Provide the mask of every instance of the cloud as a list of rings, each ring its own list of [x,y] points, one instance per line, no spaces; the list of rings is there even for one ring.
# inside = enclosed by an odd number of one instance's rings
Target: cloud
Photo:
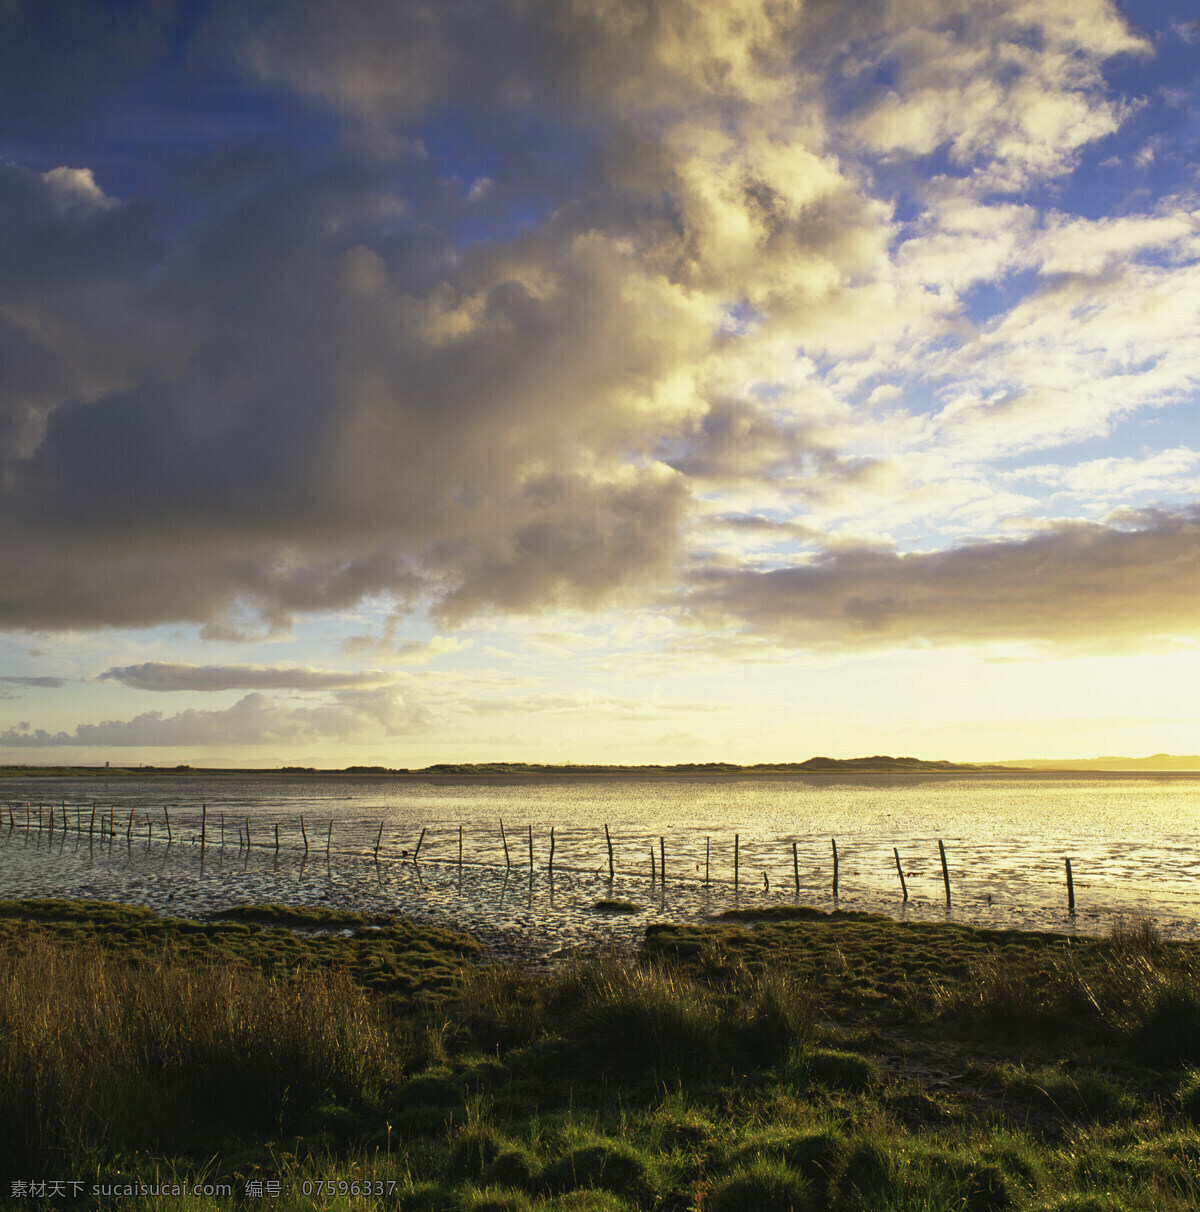
[[[896,2],[885,5],[875,48],[858,58],[859,71],[887,64],[897,81],[859,108],[851,127],[866,146],[877,152],[929,155],[945,147],[954,166],[976,170],[979,185],[1012,190],[1040,177],[1057,175],[1071,167],[1081,147],[1117,130],[1126,107],[1108,99],[1099,64],[1118,54],[1149,55],[1151,45],[1132,31],[1109,0],[1074,0],[1051,9],[1025,2],[979,6],[963,0],[919,6]]]
[[[1190,496],[1200,490],[1200,482],[1195,474],[1200,460],[1200,453],[1184,447],[1177,447],[1145,457],[1114,457],[1091,460],[1070,466],[1051,464],[1029,466],[1018,472],[1007,473],[1005,478],[1017,480],[1033,480],[1050,486],[1065,494],[1100,500],[1125,499],[1136,493],[1184,493]]]
[[[28,687],[45,688],[60,688],[69,684],[69,680],[61,677],[45,676],[23,676],[8,675],[0,677],[0,682]]]
[[[427,730],[431,722],[428,712],[419,704],[407,702],[399,692],[383,690],[348,690],[337,693],[327,706],[299,707],[279,702],[261,693],[250,693],[233,706],[222,710],[187,710],[168,716],[154,710],[130,719],[78,725],[71,733],[13,728],[0,734],[0,747],[29,748],[62,747],[178,747],[224,745],[302,744],[323,741],[352,742],[418,734]]]
[[[845,552],[822,556],[809,564],[761,572],[722,569],[700,570],[694,575],[687,604],[695,622],[710,629],[736,626],[799,647],[867,647],[1012,641],[1071,647],[1126,643],[1190,633],[1195,630],[1195,604],[1200,587],[1200,510],[1141,511],[1109,525],[1070,523],[1018,540],[968,544],[942,552]]]
[[[168,176],[175,195],[150,207],[98,160],[0,167],[0,491],[7,528],[0,559],[0,626],[44,630],[193,622],[211,639],[285,629],[295,616],[374,602],[400,616],[423,610],[449,628],[483,616],[654,603],[705,538],[704,513],[792,512],[804,534],[873,533],[885,500],[915,512],[951,483],[985,492],[971,460],[1095,434],[1131,411],[1181,397],[1197,376],[1193,223],[1184,201],[1153,217],[1094,223],[993,199],[987,190],[1057,176],[1129,111],[1105,90],[1103,64],[1147,49],[1105,0],[1060,5],[879,2],[520,0],[516,3],[254,0],[216,5],[190,46],[189,71],[241,70],[247,100],[268,116],[252,138],[197,133]],[[920,215],[902,222],[879,170],[941,149],[955,174],[916,191]],[[1045,275],[1031,295],[984,325],[963,318],[971,287],[1025,270]],[[128,45],[127,74],[166,50],[167,9],[150,5],[140,26],[104,18],[98,38]],[[900,468],[931,447],[952,463],[906,500]],[[250,689],[291,685],[213,669],[185,676]],[[927,418],[904,412],[904,389],[934,396]],[[392,646],[394,659],[422,660],[436,648]],[[872,517],[840,529],[829,521],[857,510]]]
[[[157,691],[219,691],[233,689],[267,690],[272,689],[326,690],[377,685],[394,681],[395,675],[376,671],[347,672],[306,668],[282,668],[250,665],[206,666],[172,663],[148,662],[140,665],[110,668],[98,676],[102,680],[113,681],[135,689]]]

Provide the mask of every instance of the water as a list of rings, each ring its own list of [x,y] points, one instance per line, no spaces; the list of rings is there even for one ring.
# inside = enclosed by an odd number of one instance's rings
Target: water
[[[548,961],[574,951],[633,945],[651,920],[698,920],[721,910],[801,903],[833,909],[831,839],[838,839],[839,906],[918,920],[949,920],[988,926],[1102,934],[1117,917],[1146,915],[1172,937],[1200,937],[1200,775],[1037,774],[1005,776],[769,776],[412,780],[366,777],[213,775],[6,779],[0,785],[0,897],[69,896],[117,900],[183,915],[210,913],[241,903],[272,901],[396,913],[470,930],[495,952]],[[628,899],[641,907],[637,915],[615,918],[590,909],[598,899]],[[1064,857],[1072,858],[1078,913],[1067,914]],[[937,843],[946,845],[953,904],[947,909]],[[900,850],[910,898],[904,905],[892,847]],[[605,823],[614,842],[615,878],[609,883]],[[200,847],[201,805],[207,805],[207,846]],[[112,814],[113,834],[92,823],[93,801],[98,823]],[[310,845],[306,859],[299,824],[303,815]],[[551,826],[555,845],[553,878],[548,871]],[[738,841],[738,881],[734,885],[734,834]],[[504,819],[509,867],[499,824]],[[418,864],[411,861],[423,829]]]

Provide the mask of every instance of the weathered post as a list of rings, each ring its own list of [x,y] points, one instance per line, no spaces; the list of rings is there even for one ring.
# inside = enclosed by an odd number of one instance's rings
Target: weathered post
[[[168,836],[168,846],[173,842],[173,836],[169,816],[169,812],[166,806],[164,806],[164,814]]]
[[[709,885],[710,867],[710,838],[706,836],[706,848],[705,871],[705,884]]]
[[[309,846],[303,814],[300,814],[300,824],[304,848],[304,854],[306,858],[309,851]]]
[[[458,867],[460,879],[461,879],[463,866],[463,827],[460,823],[458,830]]]
[[[734,866],[734,887],[736,893],[739,883],[739,835],[735,833]]]
[[[330,855],[331,841],[333,820],[330,819],[327,832],[327,838],[326,855],[328,860]]]
[[[414,864],[416,863],[423,840],[427,829],[423,827],[416,847],[414,852],[413,859]]]
[[[202,804],[201,840],[201,848],[203,852],[206,845],[206,819],[207,815],[206,804]]]
[[[54,829],[54,807],[51,803],[49,818],[49,831],[51,835],[53,835]]]
[[[833,899],[837,901],[839,894],[839,863],[836,839],[831,839],[832,846],[833,866],[833,874],[832,891]]]
[[[278,855],[280,846],[279,829],[278,821],[274,823],[275,851],[276,858]]]
[[[532,831],[532,825],[528,824],[528,840],[529,856],[530,874],[532,879],[534,867],[534,857]]]
[[[149,813],[147,813],[147,826],[148,832],[147,836],[148,848],[152,843],[152,830],[153,820]]]
[[[503,820],[500,817],[500,828],[505,856],[506,862],[506,870],[511,867],[511,860],[509,852]]]
[[[134,809],[131,807],[127,828],[127,845],[131,845],[132,837],[132,832],[134,821]]]
[[[940,838],[938,844],[944,883],[945,890],[946,904],[948,908],[951,906],[951,892],[949,875],[944,845]]]
[[[96,807],[95,803],[93,803],[90,820],[89,829],[89,840],[91,841],[94,836],[95,823]]]
[[[666,869],[665,864],[665,842],[663,836],[660,835],[660,865],[661,879],[665,886],[665,873]]]
[[[649,848],[651,865],[651,877],[652,887],[655,882],[657,877],[655,854],[652,843]]]
[[[553,876],[553,864],[555,848],[555,836],[554,827],[551,825],[550,836],[550,848],[548,866],[548,873],[551,880]]]
[[[249,816],[245,820],[245,830],[246,850],[249,851],[251,846],[250,825]]]
[[[792,849],[795,889],[797,895],[799,894],[800,888],[798,865],[797,843],[793,840]]]
[[[225,845],[225,822],[224,813],[220,813],[220,846],[223,851]]]
[[[901,883],[903,900],[906,904],[909,898],[907,891],[906,883],[900,859],[898,852],[898,848],[894,847],[894,854],[896,867]]]
[[[374,848],[374,858],[377,863],[378,857],[384,825],[382,820],[377,835],[376,842]]]
[[[1075,901],[1071,860],[1068,856],[1065,860],[1066,877],[1068,896],[1068,913],[1073,916],[1075,913]]]
[[[607,848],[608,852],[609,879],[610,885],[614,880],[614,862],[613,849],[609,832],[609,828],[606,822],[604,828]]]

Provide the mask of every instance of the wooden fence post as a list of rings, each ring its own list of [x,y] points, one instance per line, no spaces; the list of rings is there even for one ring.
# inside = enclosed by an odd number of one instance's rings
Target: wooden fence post
[[[837,901],[839,894],[839,863],[836,839],[831,839],[832,846],[833,866],[833,878],[832,889],[833,899]]]
[[[416,863],[425,834],[427,828],[423,827],[413,856],[413,862]]]
[[[901,862],[898,852],[898,848],[894,847],[894,854],[896,867],[901,883],[903,900],[906,904],[909,899],[904,874],[902,869]]]
[[[327,861],[330,855],[332,829],[333,821],[331,818],[328,824],[326,853]]]
[[[133,824],[134,822],[134,809],[131,807],[127,829],[127,845],[131,845]]]
[[[793,864],[795,887],[796,894],[798,895],[800,890],[800,886],[798,868],[798,864],[797,843],[793,840],[792,847]]]
[[[459,875],[461,879],[463,865],[463,827],[460,823],[458,830],[458,863]]]
[[[300,825],[302,834],[304,849],[304,853],[307,858],[309,851],[309,845],[305,825],[303,814],[300,814]]]
[[[649,848],[651,863],[651,877],[652,887],[655,882],[657,877],[656,864],[654,849],[652,843]]]
[[[500,828],[505,856],[506,862],[506,871],[511,867],[511,860],[509,852],[503,820],[500,817]]]
[[[552,880],[553,874],[553,863],[555,848],[555,837],[554,826],[551,826],[550,835],[550,847],[548,869],[549,876]]]
[[[706,836],[706,848],[705,871],[705,884],[708,885],[710,881],[710,838]]]
[[[245,821],[246,850],[249,851],[251,846],[250,829],[250,821],[248,816]]]
[[[660,877],[665,886],[666,871],[665,862],[665,842],[663,836],[660,835]]]
[[[951,892],[949,875],[944,845],[941,839],[938,839],[938,845],[945,889],[946,904],[948,908],[951,906]]]
[[[168,846],[173,842],[173,836],[169,816],[169,812],[166,806],[164,806],[164,814],[168,836]]]
[[[735,891],[737,891],[739,882],[739,846],[740,840],[739,835],[735,832],[734,868],[734,885]]]
[[[203,850],[206,845],[206,819],[207,815],[206,804],[202,804],[202,818],[201,841],[201,849]]]
[[[528,840],[529,854],[530,874],[532,878],[534,867],[534,857],[532,831],[532,825],[528,824]]]
[[[96,808],[95,802],[93,803],[90,820],[89,831],[89,841],[93,838],[94,835]]]
[[[1073,916],[1075,913],[1075,901],[1071,860],[1069,857],[1065,859],[1065,865],[1068,896],[1068,913]]]
[[[382,834],[384,826],[384,822],[381,820],[374,849],[374,858],[377,862],[381,842]]]
[[[609,875],[609,879],[610,885],[614,880],[614,864],[613,849],[609,832],[609,828],[606,822],[604,827],[606,842],[608,853]]]
[[[278,855],[280,846],[279,831],[279,825],[277,821],[274,824],[275,850],[276,858]]]

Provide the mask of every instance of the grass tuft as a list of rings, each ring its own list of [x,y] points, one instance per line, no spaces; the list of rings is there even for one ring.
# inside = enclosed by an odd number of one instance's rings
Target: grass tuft
[[[626,1141],[614,1140],[599,1140],[575,1146],[546,1168],[542,1176],[543,1182],[553,1193],[582,1188],[600,1188],[622,1197],[645,1203],[653,1197],[659,1186],[659,1176],[652,1160],[641,1150]]]
[[[1133,1032],[1136,1047],[1142,1058],[1151,1064],[1170,1065],[1200,1063],[1200,988],[1194,980],[1177,974],[1167,980],[1149,997]]]
[[[804,1176],[779,1159],[758,1159],[736,1170],[717,1185],[710,1194],[712,1212],[805,1212],[816,1207],[811,1184]]]

